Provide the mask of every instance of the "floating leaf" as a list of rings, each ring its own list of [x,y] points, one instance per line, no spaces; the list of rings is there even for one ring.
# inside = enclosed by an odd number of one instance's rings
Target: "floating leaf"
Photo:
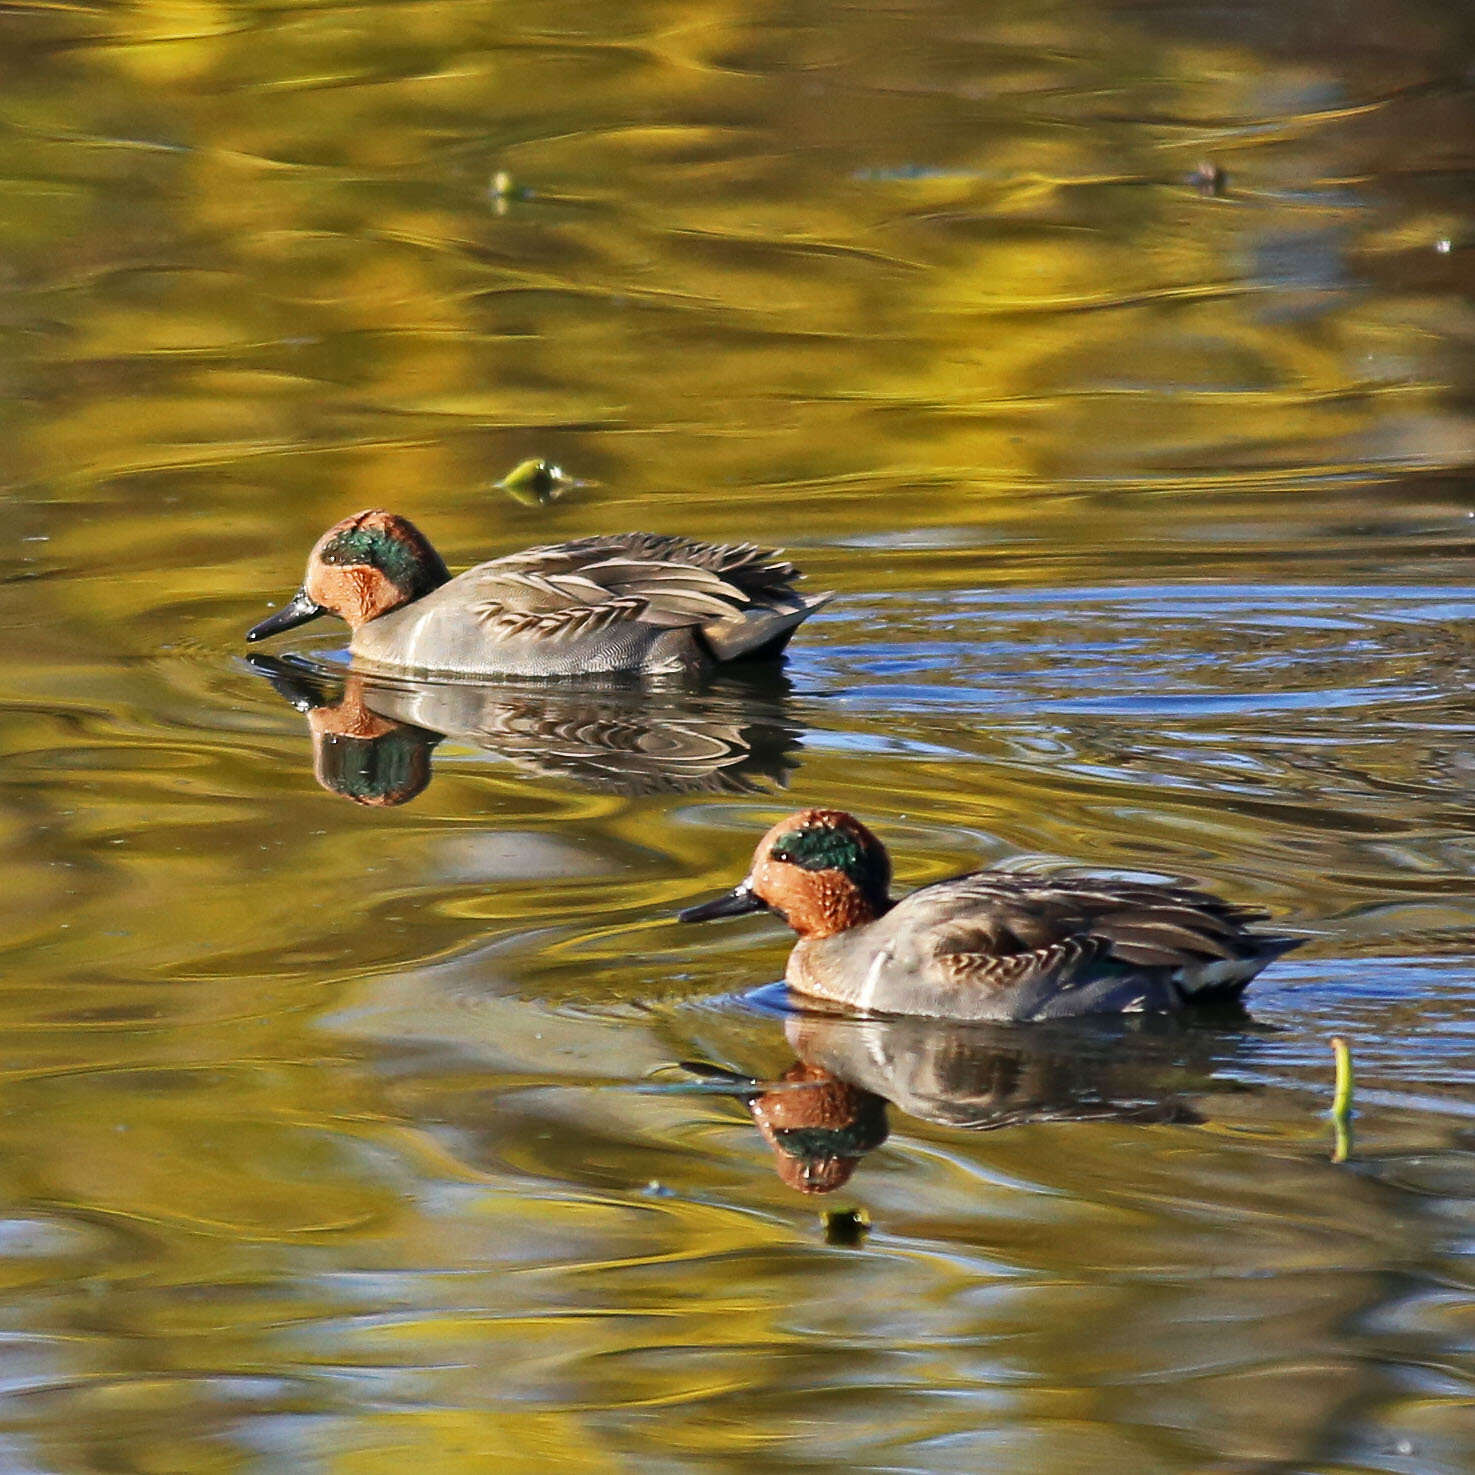
[[[522,462],[496,484],[516,500],[530,506],[546,505],[561,496],[566,489],[579,483],[556,464],[542,459],[530,458]]]

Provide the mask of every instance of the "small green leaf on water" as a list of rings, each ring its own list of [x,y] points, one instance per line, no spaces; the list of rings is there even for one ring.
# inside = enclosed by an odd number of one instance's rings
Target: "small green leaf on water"
[[[527,505],[545,505],[559,497],[571,485],[577,484],[558,465],[542,459],[530,458],[522,462],[496,484],[516,500]]]
[[[1342,1036],[1333,1036],[1331,1042],[1335,1064],[1335,1079],[1334,1098],[1331,1114],[1334,1130],[1333,1162],[1340,1163],[1347,1160],[1351,1147],[1351,1123],[1354,1083],[1352,1059],[1347,1041]]]
[[[862,1208],[829,1209],[822,1217],[826,1243],[839,1246],[852,1247],[860,1245],[871,1228],[870,1218]]]

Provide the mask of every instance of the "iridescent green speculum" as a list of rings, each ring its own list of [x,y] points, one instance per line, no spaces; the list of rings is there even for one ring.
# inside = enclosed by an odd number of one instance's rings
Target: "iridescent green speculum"
[[[380,570],[409,598],[417,598],[449,580],[449,573],[440,557],[423,541],[398,534],[382,526],[370,524],[347,528],[333,537],[319,554],[323,563],[339,566],[366,565]]]

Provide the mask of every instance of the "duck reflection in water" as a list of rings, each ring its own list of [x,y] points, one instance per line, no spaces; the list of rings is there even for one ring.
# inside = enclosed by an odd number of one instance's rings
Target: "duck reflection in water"
[[[522,688],[455,681],[436,682],[330,671],[302,658],[253,655],[248,664],[309,721],[315,778],[323,788],[359,804],[378,806],[404,805],[431,781],[431,752],[445,736],[484,749],[536,774],[569,777],[591,789],[628,794],[709,790],[752,793],[768,782],[781,786],[794,766],[801,731],[785,715],[789,681],[779,672],[758,670],[713,679],[697,690],[655,690],[635,679],[596,685]]]
[[[1113,1121],[1195,1123],[1203,1119],[1186,1098],[1205,1088],[1215,1054],[1223,1050],[1227,1036],[1204,1023],[1167,1016],[1072,1020],[1043,1024],[959,1024],[912,1017],[883,1018],[802,1013],[787,1017],[784,1033],[799,1059],[774,1080],[758,1080],[701,1061],[685,1061],[688,1072],[729,1089],[743,1102],[774,1156],[774,1166],[784,1184],[806,1194],[828,1194],[848,1182],[863,1156],[888,1140],[888,1102],[917,1119],[964,1130],[981,1131],[1041,1122]]]
[[[861,1158],[884,1142],[889,1134],[885,1098],[853,1085],[823,1066],[800,1061],[796,1062],[773,1082],[761,1082],[701,1061],[684,1062],[689,1071],[717,1084],[726,1084],[745,1105],[774,1156],[774,1165],[780,1179],[789,1187],[807,1194],[830,1193],[848,1182]]]

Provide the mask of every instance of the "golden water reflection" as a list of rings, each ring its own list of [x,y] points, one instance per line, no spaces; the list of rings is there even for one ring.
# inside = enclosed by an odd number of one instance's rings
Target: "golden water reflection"
[[[705,4],[29,5],[0,14],[0,469],[8,514],[0,581],[0,1463],[46,1471],[743,1470],[1462,1472],[1470,1467],[1475,712],[1472,708],[1472,27],[1467,5],[1351,4]],[[755,922],[697,941],[669,920],[678,903],[730,880],[772,818],[839,801],[888,834],[904,886],[1019,854],[1183,874],[1284,916],[1315,939],[1256,985],[1250,1026],[1020,1058],[848,1024],[825,1044],[751,998],[780,973],[785,938]],[[634,527],[787,544],[834,602],[805,626],[775,691],[695,693],[683,703],[506,692],[471,719],[252,671],[238,637],[323,526],[370,504],[434,523],[454,566],[533,544]],[[800,1060],[891,1101],[888,1137],[860,1110],[864,1157],[828,1200],[794,1192],[743,1104],[682,1076],[681,1061],[719,1063],[739,1083],[775,1083]],[[1351,1038],[1360,1087],[1354,1160],[1329,1162],[1330,1033]],[[579,482],[555,501],[513,501],[496,481],[527,458],[553,460]],[[826,1244],[816,1202],[864,1209],[873,1227],[858,1247]],[[332,661],[332,633],[311,632],[292,653]],[[1191,182],[1203,160],[1225,172],[1218,195]]]

